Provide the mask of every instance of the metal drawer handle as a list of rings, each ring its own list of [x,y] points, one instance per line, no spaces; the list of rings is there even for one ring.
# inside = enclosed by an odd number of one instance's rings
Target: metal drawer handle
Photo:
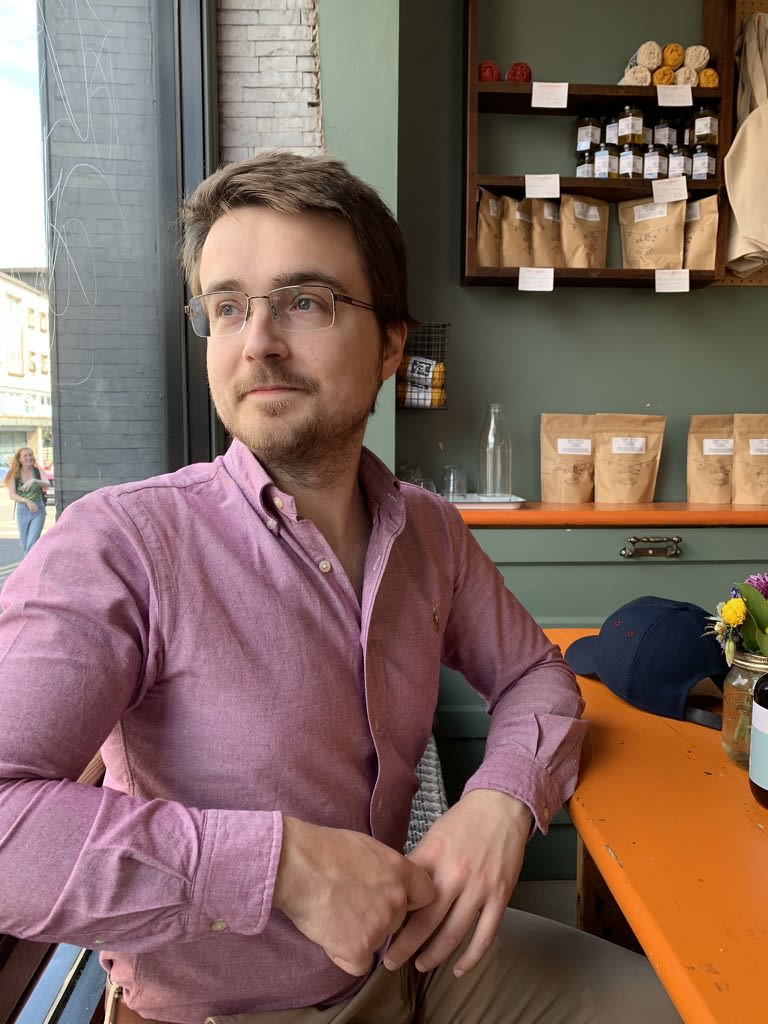
[[[627,537],[628,546],[622,547],[619,553],[623,558],[656,557],[676,558],[682,554],[681,550],[682,538],[678,536],[668,537]]]

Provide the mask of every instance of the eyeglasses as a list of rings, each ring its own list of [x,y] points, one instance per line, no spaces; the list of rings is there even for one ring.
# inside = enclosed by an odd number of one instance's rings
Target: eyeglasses
[[[265,295],[248,296],[240,291],[213,291],[193,297],[185,309],[195,333],[204,338],[234,335],[242,331],[249,318],[252,299],[266,299],[273,321],[286,332],[314,332],[327,330],[334,326],[336,315],[336,304],[340,302],[374,311],[375,305],[335,292],[329,287],[320,285],[292,285],[274,289]]]

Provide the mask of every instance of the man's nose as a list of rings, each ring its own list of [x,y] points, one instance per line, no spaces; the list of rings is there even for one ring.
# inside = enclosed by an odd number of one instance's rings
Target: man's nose
[[[287,351],[285,333],[273,315],[271,305],[266,297],[255,296],[250,299],[247,319],[241,333],[243,347],[242,352],[244,358],[249,359],[266,358],[270,356],[284,356]]]

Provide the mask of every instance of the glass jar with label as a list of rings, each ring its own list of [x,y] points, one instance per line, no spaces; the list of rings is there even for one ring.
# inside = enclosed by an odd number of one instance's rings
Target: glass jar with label
[[[618,145],[618,123],[619,119],[618,115],[612,115],[605,120],[603,130],[602,141],[614,145]]]
[[[643,174],[643,147],[637,144],[625,144],[621,149],[619,156],[619,177],[630,178],[642,178]]]
[[[594,154],[594,178],[617,178],[619,175],[619,150],[618,146],[603,142]]]
[[[641,109],[627,105],[618,116],[618,135],[617,142],[620,147],[626,144],[643,144],[644,140],[643,130],[644,126],[643,113]]]
[[[676,145],[678,140],[678,132],[675,124],[665,117],[659,117],[656,122],[653,129],[653,142],[656,144],[666,146],[668,149]]]
[[[674,145],[669,149],[668,160],[668,177],[671,178],[683,176],[691,177],[692,169],[692,161],[690,149],[686,146]]]
[[[699,143],[695,147],[692,156],[692,171],[691,176],[692,180],[708,180],[716,178],[717,161],[716,156],[716,148],[711,145]]]
[[[643,177],[646,179],[662,179],[667,177],[668,171],[668,154],[666,146],[658,144],[652,144],[647,147],[643,160]]]
[[[595,155],[595,149],[591,148],[577,154],[576,176],[581,177],[590,178],[594,177]]]
[[[719,138],[719,125],[717,113],[713,108],[702,106],[694,115],[691,121],[692,131],[690,140],[692,144],[701,143],[717,146]]]
[[[576,149],[577,153],[590,149],[599,145],[601,140],[601,122],[597,117],[589,116],[584,116],[577,119],[577,126]]]

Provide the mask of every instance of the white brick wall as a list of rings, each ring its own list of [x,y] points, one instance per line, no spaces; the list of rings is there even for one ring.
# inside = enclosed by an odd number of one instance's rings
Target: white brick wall
[[[323,147],[318,64],[316,0],[218,0],[218,42],[220,125],[220,162],[229,162],[247,157],[262,149],[277,147],[318,153]]]

